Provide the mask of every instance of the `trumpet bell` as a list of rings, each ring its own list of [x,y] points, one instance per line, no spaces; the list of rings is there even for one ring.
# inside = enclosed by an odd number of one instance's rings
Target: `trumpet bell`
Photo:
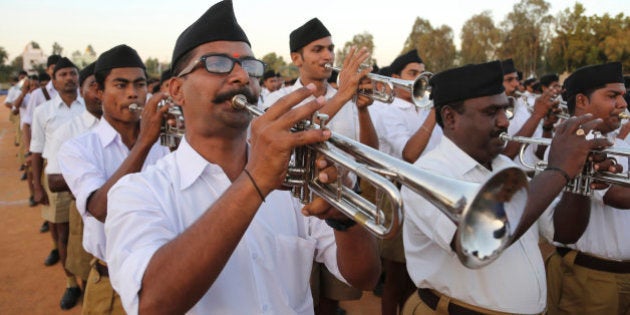
[[[512,241],[512,230],[505,209],[510,203],[521,198],[527,199],[528,182],[525,174],[519,168],[507,168],[497,173],[489,180],[477,188],[476,193],[470,194],[474,196],[463,211],[461,217],[455,243],[459,259],[466,266],[473,269],[480,268],[494,261]]]

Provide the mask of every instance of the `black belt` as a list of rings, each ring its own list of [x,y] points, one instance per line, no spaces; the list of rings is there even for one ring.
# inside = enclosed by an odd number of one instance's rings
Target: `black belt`
[[[95,267],[97,271],[101,277],[109,277],[108,268],[108,267],[104,265],[99,261],[98,260],[95,264]]]
[[[436,310],[440,297],[434,293],[430,289],[420,288],[418,290],[418,294],[421,300],[428,306],[432,309]],[[485,315],[477,311],[471,310],[462,306],[452,303],[448,303],[448,310],[449,314],[454,315]]]
[[[616,273],[630,273],[630,261],[620,261],[608,260],[588,255],[578,251],[575,259],[574,264],[591,269],[607,272]],[[556,250],[559,255],[563,257],[573,249],[562,247],[557,247]]]

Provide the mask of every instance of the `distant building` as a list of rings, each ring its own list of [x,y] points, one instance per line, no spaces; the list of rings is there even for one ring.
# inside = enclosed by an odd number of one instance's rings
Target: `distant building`
[[[78,50],[73,53],[72,54],[71,59],[74,64],[81,69],[93,62],[97,60],[97,55],[92,46],[88,45],[84,51],[83,53],[79,52]]]
[[[37,69],[42,67],[45,68],[47,60],[47,57],[37,43],[33,42],[29,42],[31,43],[27,44],[22,54],[23,62],[23,69],[30,74],[37,74]]]

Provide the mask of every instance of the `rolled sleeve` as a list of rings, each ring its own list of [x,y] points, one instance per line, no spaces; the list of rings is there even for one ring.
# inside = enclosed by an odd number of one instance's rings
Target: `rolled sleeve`
[[[80,143],[73,140],[70,140],[62,145],[57,158],[60,170],[68,186],[76,198],[76,205],[79,212],[83,216],[87,215],[87,200],[92,193],[101,187],[107,180],[107,175],[95,163],[99,160],[95,157],[89,156],[86,152],[82,152]]]
[[[107,242],[106,258],[110,272],[110,278],[113,288],[120,294],[124,308],[130,314],[137,314],[139,302],[139,293],[142,288],[142,280],[147,267],[155,252],[165,244],[177,236],[176,229],[162,209],[162,205],[158,202],[156,197],[150,193],[149,183],[144,181],[138,174],[132,174],[124,177],[113,186],[108,194],[108,215],[105,225],[105,230]]]

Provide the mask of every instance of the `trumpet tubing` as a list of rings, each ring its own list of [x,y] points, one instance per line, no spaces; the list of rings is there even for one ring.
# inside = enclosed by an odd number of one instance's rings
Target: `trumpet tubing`
[[[290,167],[288,174],[300,174],[304,178],[287,178],[303,202],[310,202],[311,192],[320,196],[375,235],[384,238],[393,236],[399,228],[403,220],[402,201],[399,191],[391,181],[398,183],[412,190],[431,202],[457,225],[457,253],[461,263],[470,268],[478,268],[492,262],[511,242],[512,232],[504,208],[504,203],[508,202],[518,193],[526,193],[527,181],[525,174],[519,168],[508,168],[493,175],[489,180],[482,184],[470,183],[452,179],[426,171],[348,138],[333,132],[328,141],[295,149],[295,161],[306,165],[306,167],[297,164]],[[377,200],[374,205],[341,184],[324,184],[317,181],[313,166],[315,153],[319,153],[374,185],[377,191]],[[262,111],[255,105],[248,104],[245,96],[237,95],[232,100],[234,109],[247,110],[255,116],[263,115]],[[311,121],[295,129],[300,130],[306,128],[321,128]],[[390,226],[383,219],[383,211],[392,211]]]
[[[404,80],[371,73],[367,74],[367,76],[372,82],[372,93],[359,93],[371,98],[385,103],[389,103],[393,102],[395,95],[394,88],[397,87],[407,90],[411,93],[413,103],[417,108],[427,109],[433,106],[432,102],[427,101],[427,96],[430,91],[429,81],[433,74],[433,73],[425,71],[420,74],[415,80]],[[342,69],[326,63],[326,68],[340,73]],[[338,76],[337,83],[340,84]]]
[[[630,187],[630,172],[618,174],[605,171],[595,171],[593,162],[587,161],[581,173],[577,175],[574,179],[567,184],[565,191],[586,196],[589,196],[593,193],[590,186],[593,181],[597,181]],[[524,160],[524,151],[528,145],[540,145],[547,146],[551,145],[552,139],[546,138],[542,138],[515,136],[511,136],[505,133],[500,136],[503,141],[512,141],[521,143],[520,156],[521,163],[525,166],[537,172],[543,171],[547,166],[547,161],[542,161],[535,165],[529,165]],[[602,153],[610,155],[630,157],[630,149],[626,148],[612,147],[599,150],[594,150],[593,153]]]

